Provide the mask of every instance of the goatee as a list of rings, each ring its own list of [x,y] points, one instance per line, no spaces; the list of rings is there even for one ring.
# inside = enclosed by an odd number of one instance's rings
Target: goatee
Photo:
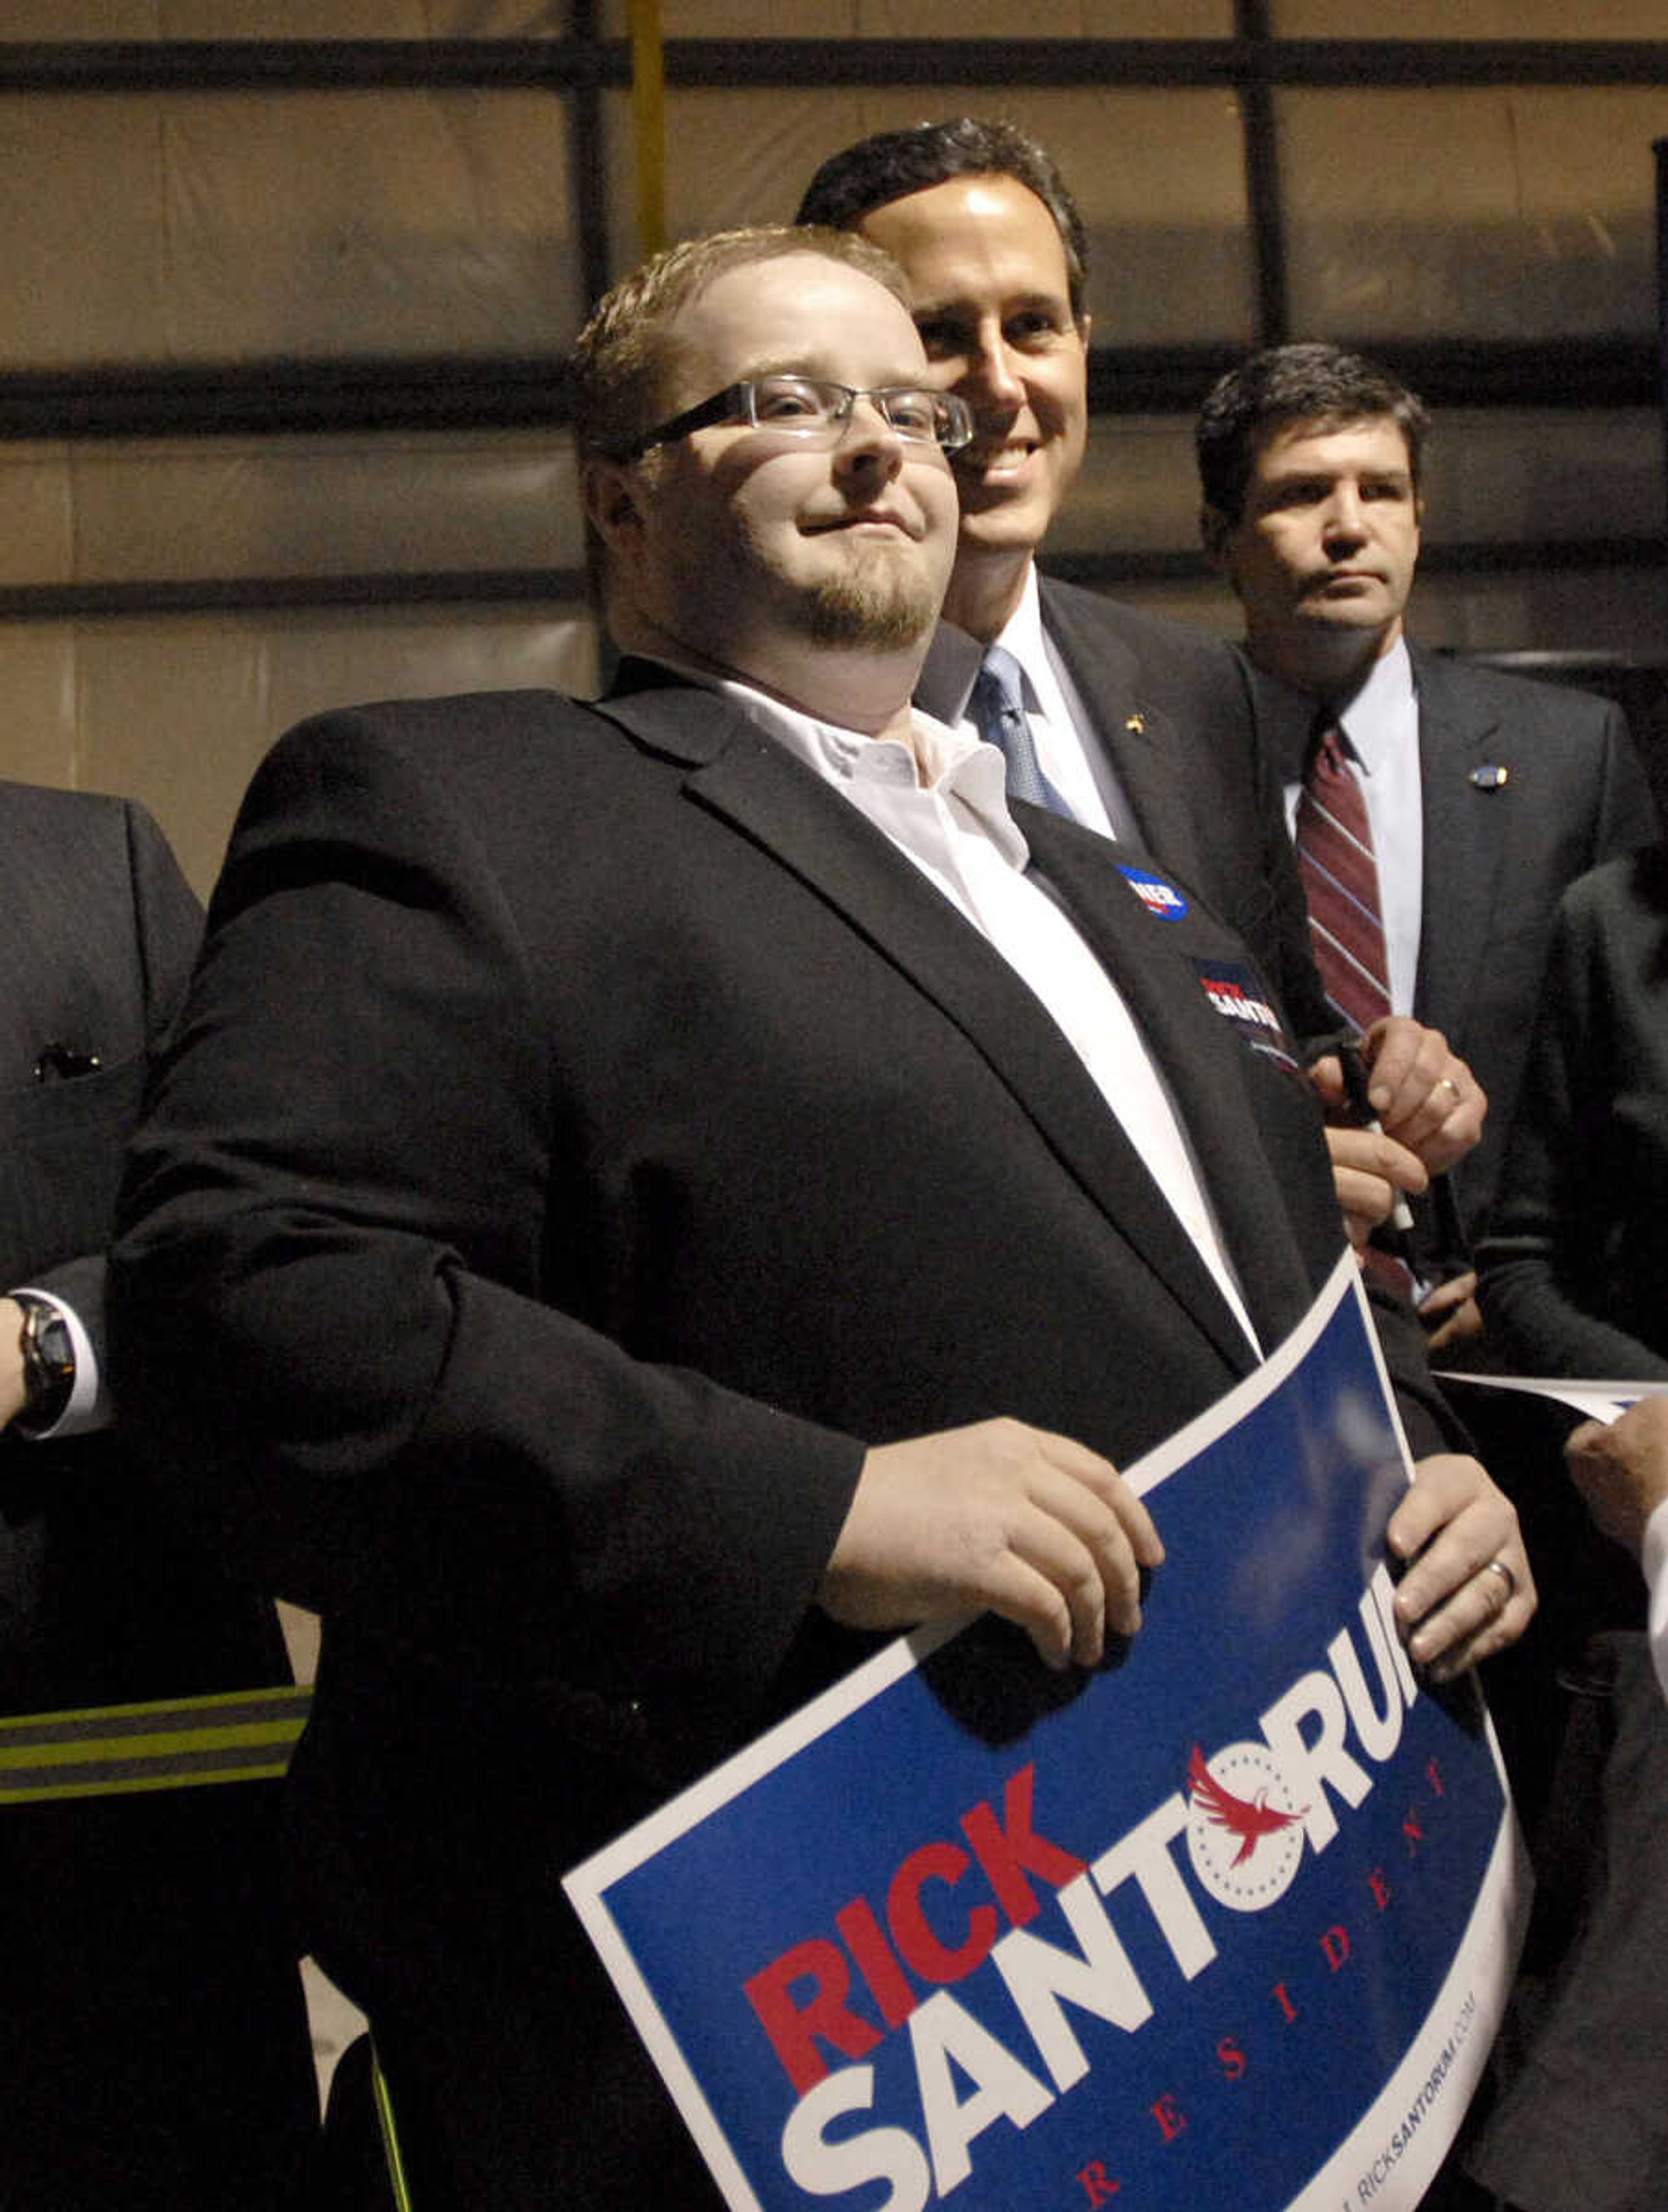
[[[932,628],[938,614],[938,602],[925,581],[913,576],[850,574],[822,582],[808,593],[801,606],[803,632],[813,644],[826,647],[862,647],[878,652],[898,651],[914,644]]]

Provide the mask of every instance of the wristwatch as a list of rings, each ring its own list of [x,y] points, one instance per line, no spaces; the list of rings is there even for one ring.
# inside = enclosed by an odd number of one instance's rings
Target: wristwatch
[[[44,1434],[54,1426],[70,1403],[77,1370],[71,1331],[58,1308],[46,1299],[24,1291],[10,1293],[23,1313],[19,1340],[23,1366],[25,1401],[13,1425],[26,1434]]]

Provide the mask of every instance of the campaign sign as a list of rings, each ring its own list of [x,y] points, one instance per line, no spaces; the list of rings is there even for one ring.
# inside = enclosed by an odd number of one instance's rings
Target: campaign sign
[[[1051,1677],[1021,1637],[989,1620],[899,1643],[572,1874],[566,1886],[731,2207],[779,2212],[829,2203],[846,2212],[1057,2212],[1244,2205],[1260,2212],[1396,2212],[1416,2204],[1462,2116],[1498,2021],[1526,1904],[1526,1876],[1491,1734],[1473,1684],[1435,1692],[1410,1668],[1392,1626],[1384,1532],[1408,1472],[1352,1263],[1346,1258],[1304,1326],[1257,1375],[1133,1471],[1168,1547],[1128,1650],[1095,1674]]]

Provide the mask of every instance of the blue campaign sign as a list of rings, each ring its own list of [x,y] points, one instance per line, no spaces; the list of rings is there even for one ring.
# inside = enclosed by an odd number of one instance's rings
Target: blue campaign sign
[[[1497,2023],[1525,1900],[1520,1855],[1493,1743],[1473,1686],[1436,1693],[1415,1679],[1393,1632],[1383,1533],[1407,1469],[1351,1264],[1345,1260],[1303,1329],[1252,1380],[1135,1471],[1167,1544],[1138,1634],[1116,1666],[1057,1682],[999,1623],[903,1642],[569,1876],[567,1886],[731,2205],[779,2212],[828,2202],[855,2212],[1067,2207],[1412,2207],[1452,2137]]]

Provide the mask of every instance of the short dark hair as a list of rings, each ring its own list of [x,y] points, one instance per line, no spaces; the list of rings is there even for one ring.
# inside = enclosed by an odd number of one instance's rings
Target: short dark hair
[[[1416,393],[1380,365],[1330,343],[1305,341],[1260,350],[1217,380],[1204,402],[1195,429],[1195,449],[1205,504],[1237,523],[1259,446],[1273,430],[1301,422],[1333,429],[1373,417],[1392,417],[1404,436],[1414,490],[1418,491],[1423,447],[1429,427],[1428,411]]]
[[[685,240],[658,254],[616,283],[597,305],[576,341],[568,364],[567,391],[575,448],[581,459],[610,453],[647,429],[653,419],[668,363],[672,326],[685,307],[728,270],[807,252],[852,267],[882,285],[906,305],[902,276],[892,257],[869,241],[837,229],[814,229],[778,225],[734,229]]]
[[[796,222],[844,230],[856,229],[869,213],[892,202],[964,175],[1009,176],[1041,199],[1054,223],[1064,252],[1071,311],[1080,321],[1085,313],[1088,257],[1086,234],[1077,204],[1055,161],[1042,146],[1017,127],[1004,122],[963,117],[876,134],[828,158],[814,174],[796,216]]]

